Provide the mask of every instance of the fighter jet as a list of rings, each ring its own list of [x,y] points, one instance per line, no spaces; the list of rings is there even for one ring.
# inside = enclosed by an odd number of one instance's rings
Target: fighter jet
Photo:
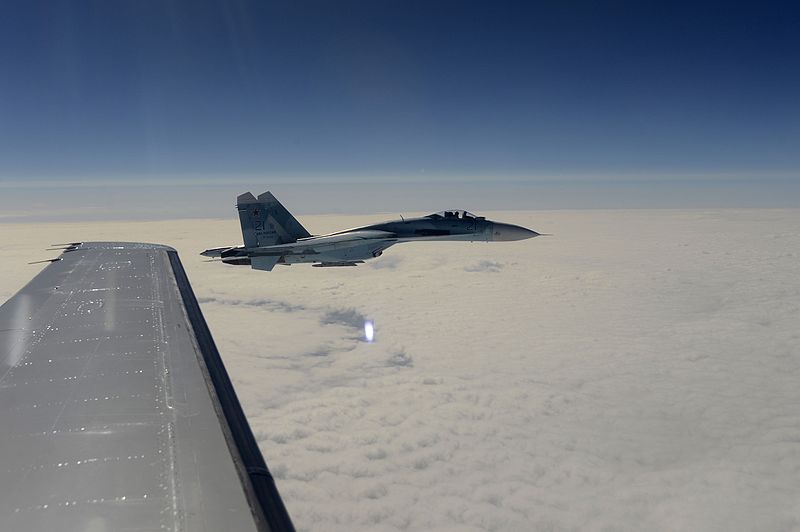
[[[205,250],[200,255],[221,259],[224,263],[234,265],[248,265],[257,270],[271,271],[276,264],[312,263],[314,267],[338,267],[353,266],[381,255],[384,250],[397,243],[419,241],[514,241],[540,236],[537,232],[515,225],[491,221],[463,210],[442,211],[422,217],[393,220],[313,237],[269,191],[256,198],[248,192],[237,197],[237,206],[245,246],[225,246]]]

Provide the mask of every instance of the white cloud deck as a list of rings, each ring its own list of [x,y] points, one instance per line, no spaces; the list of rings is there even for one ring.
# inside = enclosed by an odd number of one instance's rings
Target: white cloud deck
[[[491,248],[484,244],[441,246],[420,244],[355,271],[286,268],[266,278],[258,272],[225,270],[189,256],[208,242],[235,240],[240,230],[235,220],[16,226],[1,226],[8,252],[1,266],[0,294],[14,294],[36,272],[26,261],[49,257],[41,248],[85,234],[87,238],[158,239],[178,248],[249,420],[298,529],[353,530],[471,529],[478,530],[645,530],[788,530],[800,523],[800,446],[800,363],[800,284],[800,210],[570,211],[501,213],[498,217],[556,235],[550,239]],[[318,217],[301,217],[311,232],[358,225],[375,217]],[[350,308],[375,323],[375,343],[364,343],[353,319],[331,320]]]

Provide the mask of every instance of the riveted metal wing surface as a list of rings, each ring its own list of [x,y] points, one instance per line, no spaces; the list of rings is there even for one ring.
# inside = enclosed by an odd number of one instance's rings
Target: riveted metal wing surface
[[[74,244],[0,308],[0,529],[12,531],[45,530],[117,531],[121,530],[204,531],[292,530],[292,524],[247,423],[179,259],[174,249],[154,244],[99,242]]]

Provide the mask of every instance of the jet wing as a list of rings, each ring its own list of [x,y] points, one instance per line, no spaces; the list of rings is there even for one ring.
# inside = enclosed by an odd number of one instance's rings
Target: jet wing
[[[373,230],[351,229],[352,230],[341,231],[329,234],[299,239],[297,242],[302,243],[310,242],[319,243],[323,242],[328,243],[355,241],[378,240],[397,240],[397,235],[393,232],[378,230]]]
[[[0,308],[0,527],[4,530],[115,531],[246,531],[293,530],[292,524],[249,427],[175,249],[164,246],[132,243],[98,242],[73,245]]]
[[[369,242],[378,242],[391,245],[397,242],[397,235],[391,232],[372,230],[355,231],[336,233],[328,235],[316,236],[300,239],[293,243],[263,247],[255,249],[254,254],[260,256],[281,256],[289,254],[300,254],[311,255],[324,252],[333,249],[341,249],[349,247],[362,245]]]

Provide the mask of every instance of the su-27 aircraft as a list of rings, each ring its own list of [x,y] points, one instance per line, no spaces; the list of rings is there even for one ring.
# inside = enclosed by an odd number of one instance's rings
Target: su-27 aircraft
[[[316,267],[356,266],[366,260],[380,256],[384,250],[397,243],[419,241],[514,241],[540,236],[537,232],[515,225],[491,221],[463,210],[444,211],[422,217],[395,220],[349,229],[324,235],[312,236],[269,191],[256,198],[249,192],[238,196],[237,205],[245,246],[226,246],[205,250],[200,255],[221,259],[225,264],[250,265],[253,269],[271,271],[276,264],[312,263]]]

